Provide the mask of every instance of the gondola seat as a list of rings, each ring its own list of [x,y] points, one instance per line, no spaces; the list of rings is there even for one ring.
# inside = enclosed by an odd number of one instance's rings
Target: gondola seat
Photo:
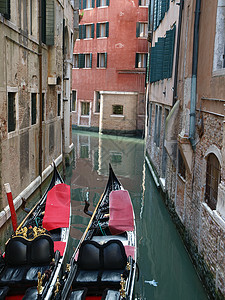
[[[71,300],[85,300],[87,293],[87,288],[82,288],[84,289],[73,290],[70,295],[68,299]]]
[[[120,298],[120,292],[117,290],[113,290],[108,289],[104,290],[101,300],[119,300]]]
[[[29,300],[34,299],[34,300],[36,299],[38,294],[37,289],[37,287],[32,287],[28,289],[27,289],[25,294],[23,298],[21,299],[24,300]]]
[[[9,287],[5,286],[7,287],[0,287],[0,299],[5,299],[5,297],[6,297],[9,290]]]
[[[73,284],[73,286],[100,286],[119,287],[121,279],[121,275],[124,271],[127,263],[127,258],[123,244],[118,240],[113,240],[101,245],[96,242],[92,241],[84,241],[81,246],[79,253],[77,262],[78,268]]]
[[[3,270],[0,275],[0,286],[4,286],[21,287],[21,285],[25,287],[30,286],[37,283],[37,274],[39,271],[43,274],[45,270],[48,269],[54,255],[54,244],[50,236],[46,235],[41,235],[30,241],[24,238],[20,237],[15,237],[10,239],[6,246],[5,253],[5,266]]]

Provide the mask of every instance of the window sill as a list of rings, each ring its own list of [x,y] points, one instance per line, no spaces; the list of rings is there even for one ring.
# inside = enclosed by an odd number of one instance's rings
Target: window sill
[[[107,8],[109,6],[98,6],[100,7],[96,7],[99,8]]]
[[[82,9],[87,11],[88,10],[93,10],[93,7],[89,8],[86,8]]]
[[[89,118],[89,115],[80,115],[81,118]]]
[[[97,40],[102,39],[104,39],[102,40],[109,38],[106,36],[102,37],[98,37]]]
[[[94,112],[95,115],[100,115],[100,112]]]
[[[97,67],[97,69],[99,69],[102,70],[100,69],[104,70],[107,68],[105,67]]]
[[[219,69],[217,70],[212,72],[212,76],[214,77],[225,76],[225,68],[221,68],[223,69]]]
[[[84,38],[86,39],[82,39],[85,40],[93,40],[93,38]]]
[[[125,117],[126,116],[122,115],[111,114],[110,117],[112,117],[124,119]]]

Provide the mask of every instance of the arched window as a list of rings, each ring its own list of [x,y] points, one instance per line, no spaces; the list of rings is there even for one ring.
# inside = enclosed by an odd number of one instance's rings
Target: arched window
[[[210,155],[209,153],[207,160],[206,179],[206,185],[205,200],[209,207],[213,210],[217,209],[216,208],[218,192],[218,186],[220,182],[221,178],[221,167],[219,161],[215,155],[211,153]]]

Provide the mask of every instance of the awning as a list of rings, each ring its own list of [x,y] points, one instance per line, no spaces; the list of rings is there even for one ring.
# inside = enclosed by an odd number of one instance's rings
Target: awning
[[[134,229],[134,220],[133,209],[130,197],[128,191],[124,190],[119,190],[117,191],[112,191],[109,196],[109,212],[110,216],[109,221],[109,228],[111,233],[114,234],[118,234],[122,233],[126,231],[133,231]]]
[[[58,228],[69,227],[70,211],[70,186],[63,183],[55,186],[48,192],[47,197],[45,210],[45,214],[43,220],[43,227],[47,229],[49,231]]]

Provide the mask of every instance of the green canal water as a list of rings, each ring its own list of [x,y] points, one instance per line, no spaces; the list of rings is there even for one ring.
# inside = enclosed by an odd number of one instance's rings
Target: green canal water
[[[108,164],[111,163],[115,173],[125,188],[129,191],[133,204],[136,218],[137,232],[139,278],[135,286],[135,299],[158,300],[206,300],[207,296],[197,275],[180,237],[174,225],[171,220],[158,189],[155,185],[144,159],[144,141],[139,139],[100,135],[93,133],[89,133],[73,131],[74,155],[74,161],[71,167],[67,168],[66,182],[71,185],[72,205],[71,234],[68,257],[69,257],[79,241],[89,221],[89,217],[83,213],[84,203],[85,198],[90,204],[90,210],[94,209],[103,191],[107,181],[108,175]],[[159,284],[156,287],[149,284],[153,279]]]

